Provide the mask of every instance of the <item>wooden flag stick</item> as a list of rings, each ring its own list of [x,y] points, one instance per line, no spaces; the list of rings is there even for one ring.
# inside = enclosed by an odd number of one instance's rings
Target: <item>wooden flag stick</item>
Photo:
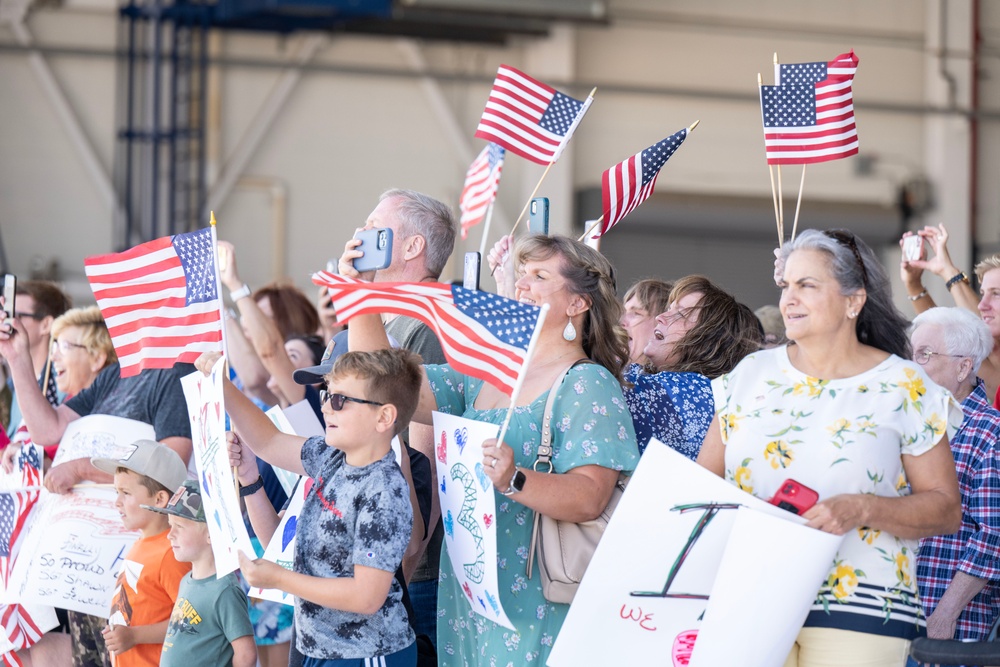
[[[779,228],[782,239],[783,239],[783,194],[782,183],[781,166],[780,163],[777,167],[777,186],[778,198],[779,220]]]
[[[603,213],[594,223],[594,224],[589,227],[578,239],[579,242],[583,242],[598,226],[600,226],[604,219]]]
[[[528,209],[532,200],[536,195],[541,185],[555,162],[555,161],[549,163],[525,204],[516,221],[509,235],[513,238],[513,237],[520,223]],[[499,264],[493,268],[490,275],[493,276]]]
[[[798,221],[803,192],[806,168],[806,164],[802,164],[802,171],[796,205],[793,223],[793,227],[790,240],[794,240],[796,235]]]
[[[783,237],[779,212],[777,191],[775,182],[774,169],[774,165],[768,165],[772,192],[772,196],[776,225],[776,230],[778,238],[779,249],[783,244]]]
[[[490,203],[485,214],[482,237],[480,247],[480,258],[485,257],[487,243],[488,241],[488,236],[491,224],[495,201],[495,198],[494,201]]]

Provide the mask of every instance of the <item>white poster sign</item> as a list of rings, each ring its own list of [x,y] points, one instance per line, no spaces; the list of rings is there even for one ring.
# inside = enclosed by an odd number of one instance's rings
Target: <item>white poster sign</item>
[[[221,577],[239,568],[238,550],[250,555],[255,553],[242,518],[239,499],[225,441],[225,414],[223,396],[224,359],[220,358],[209,376],[197,371],[180,379],[188,407],[196,466],[216,563],[217,576]]]
[[[298,518],[302,509],[305,498],[312,488],[314,482],[311,478],[302,476],[290,497],[290,501],[274,533],[263,554],[263,559],[276,563],[289,570],[293,570]],[[294,604],[294,597],[285,592],[275,589],[264,589],[252,586],[249,591],[249,595],[256,598],[278,602],[290,605]]]
[[[73,421],[67,425],[53,462],[56,465],[81,458],[101,458],[120,459],[128,446],[141,439],[155,440],[155,430],[151,425],[134,420],[106,415],[89,415]]]
[[[751,496],[653,439],[647,448],[589,566],[547,663],[554,667],[584,664],[663,664],[702,667],[752,667],[781,666],[843,538],[804,527],[803,519]],[[729,587],[736,576],[738,585],[715,600],[724,585]],[[705,631],[705,656],[695,661]],[[742,570],[741,559],[764,569]],[[788,579],[794,586],[775,585],[775,579]],[[765,572],[781,572],[780,577],[761,576]],[[732,611],[740,611],[735,627]]]
[[[117,576],[128,551],[140,533],[126,530],[115,506],[116,494],[113,488],[101,485],[77,486],[72,493],[62,495],[44,494],[40,504],[40,512],[22,547],[18,563],[27,562],[23,576],[14,575],[19,582],[21,602],[58,607],[106,618],[110,609]]]
[[[437,461],[437,483],[445,532],[451,563],[473,610],[489,620],[515,630],[500,602],[497,568],[496,502],[493,484],[483,470],[481,442],[497,436],[500,427],[434,411],[433,418]]]

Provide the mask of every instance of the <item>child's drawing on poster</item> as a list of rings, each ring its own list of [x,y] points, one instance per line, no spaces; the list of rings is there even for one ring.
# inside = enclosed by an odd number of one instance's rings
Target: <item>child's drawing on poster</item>
[[[222,382],[224,358],[220,358],[207,378],[200,370],[185,376],[181,380],[191,422],[193,446],[198,477],[205,506],[208,526],[216,561],[217,576],[221,577],[239,568],[238,550],[250,554],[255,553],[242,517],[240,504],[225,442],[225,417]]]
[[[589,566],[546,664],[556,667],[580,664],[662,664],[702,667],[781,667],[843,538],[806,527],[802,519],[750,495],[653,439],[644,453]],[[781,573],[773,577],[762,576],[762,572]]]
[[[298,518],[302,509],[306,497],[312,488],[314,479],[302,475],[290,496],[290,500],[276,529],[262,556],[266,560],[276,563],[289,570],[293,570]],[[277,602],[290,605],[294,604],[294,598],[289,593],[274,589],[264,589],[250,586],[249,595],[256,598]]]
[[[473,610],[487,619],[514,630],[499,600],[497,565],[497,542],[495,526],[496,499],[493,485],[483,470],[480,443],[487,439],[497,437],[498,426],[434,411],[434,428],[437,462],[437,479],[442,515],[451,563]]]

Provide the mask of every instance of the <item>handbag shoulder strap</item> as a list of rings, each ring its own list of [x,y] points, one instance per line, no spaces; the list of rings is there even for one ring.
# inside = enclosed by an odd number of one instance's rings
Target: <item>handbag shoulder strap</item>
[[[593,363],[590,359],[584,358],[576,361],[566,368],[558,375],[549,391],[543,414],[541,440],[537,452],[536,459],[533,465],[533,470],[538,471],[540,465],[544,465],[548,468],[545,472],[552,472],[552,448],[551,444],[552,438],[551,423],[555,400],[558,390],[569,371],[581,364]]]

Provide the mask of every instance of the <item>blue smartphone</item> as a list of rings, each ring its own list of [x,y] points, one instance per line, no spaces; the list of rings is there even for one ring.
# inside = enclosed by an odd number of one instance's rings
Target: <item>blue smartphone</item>
[[[360,232],[355,236],[363,242],[356,249],[364,253],[363,257],[358,258],[353,261],[353,267],[360,272],[375,271],[385,269],[390,265],[392,252],[392,228],[372,228]]]
[[[528,224],[530,233],[537,234],[547,235],[549,228],[549,199],[546,197],[538,197],[532,199],[529,206],[529,220]]]

